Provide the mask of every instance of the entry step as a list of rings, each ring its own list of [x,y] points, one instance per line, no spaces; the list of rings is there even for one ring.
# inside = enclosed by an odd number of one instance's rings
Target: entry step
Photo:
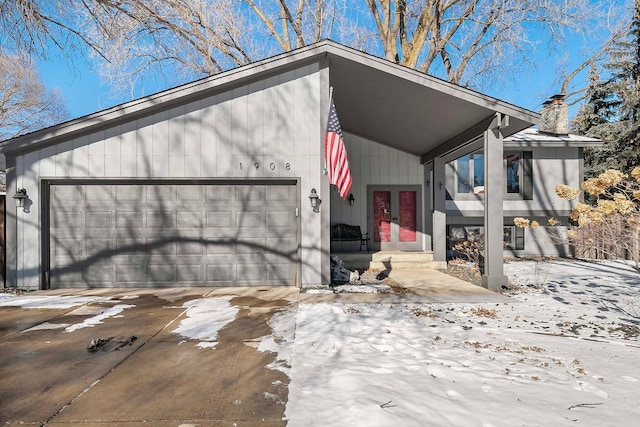
[[[413,252],[391,251],[378,251],[380,252],[364,253],[360,252],[348,253],[340,253],[332,254],[341,258],[346,268],[353,270],[370,268],[378,270],[399,269],[446,269],[446,261],[433,261],[433,252]]]
[[[372,259],[369,265],[370,269],[384,270],[403,269],[442,269],[446,268],[446,261],[433,261],[433,252],[414,252],[386,251],[372,254]]]

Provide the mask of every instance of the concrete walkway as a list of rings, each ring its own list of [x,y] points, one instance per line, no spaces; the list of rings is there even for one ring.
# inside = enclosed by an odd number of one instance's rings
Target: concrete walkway
[[[434,269],[398,269],[389,271],[389,277],[400,283],[410,291],[404,294],[394,293],[379,294],[361,293],[300,293],[300,303],[334,302],[347,304],[360,303],[372,304],[381,303],[473,303],[509,302],[510,298],[456,278]]]
[[[18,305],[8,306],[1,301],[18,301],[21,297],[0,298],[0,423],[12,425],[94,426],[136,426],[144,424],[156,426],[285,426],[284,412],[289,392],[287,375],[270,366],[276,359],[274,352],[257,350],[261,339],[270,334],[269,322],[275,313],[292,310],[290,340],[294,341],[295,315],[298,304],[333,303],[381,303],[492,302],[509,301],[505,297],[433,270],[397,270],[390,275],[412,291],[406,294],[309,294],[292,287],[55,290],[29,293],[20,304],[39,307],[34,301],[41,299],[54,308],[24,308]],[[176,328],[187,316],[187,309],[193,302],[220,297],[238,310],[236,316],[218,331],[214,351],[201,348],[197,342],[175,333]],[[77,325],[115,309],[122,309],[118,314],[70,332],[69,325]],[[87,352],[87,345],[95,338],[110,338],[108,344],[96,352]],[[70,296],[87,298],[80,303],[63,306]],[[211,322],[217,321],[213,312]]]

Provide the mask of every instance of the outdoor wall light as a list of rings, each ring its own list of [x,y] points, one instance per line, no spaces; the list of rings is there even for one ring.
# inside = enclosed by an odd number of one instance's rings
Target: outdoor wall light
[[[354,195],[351,192],[348,197],[349,204],[352,206],[354,205],[355,199]]]
[[[314,212],[319,212],[319,207],[322,201],[319,197],[315,188],[312,188],[311,193],[309,196],[311,206]]]
[[[26,189],[22,188],[21,188],[16,191],[16,194],[12,196],[15,201],[18,208],[24,208],[25,204],[25,200],[28,198]]]

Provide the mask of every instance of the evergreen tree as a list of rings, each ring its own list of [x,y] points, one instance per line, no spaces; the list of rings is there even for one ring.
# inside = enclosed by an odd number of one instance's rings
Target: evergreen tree
[[[594,63],[591,68],[589,74],[589,85],[586,91],[587,102],[579,108],[578,112],[572,123],[572,132],[576,134],[600,139],[604,141],[604,145],[600,148],[594,149],[586,149],[584,153],[585,163],[585,178],[590,178],[598,175],[608,168],[618,168],[615,143],[620,136],[623,125],[617,119],[617,107],[619,103],[616,93],[611,91],[611,85],[601,81],[599,71]]]
[[[627,171],[640,164],[640,96],[639,92],[640,88],[640,0],[635,0],[634,13],[630,33],[630,43],[627,48],[628,56],[622,60],[619,75],[615,76],[620,83],[620,90],[623,94],[620,101],[621,118],[625,125],[617,147],[619,151],[619,161],[623,170]]]
[[[595,66],[590,69],[590,84],[587,90],[587,103],[581,107],[573,123],[572,131],[578,134],[602,139],[605,145],[600,149],[585,150],[585,177],[594,177],[610,167],[627,172],[640,163],[640,0],[635,0],[632,19],[627,37],[616,42],[608,54],[609,61],[603,65],[607,78],[602,80]]]

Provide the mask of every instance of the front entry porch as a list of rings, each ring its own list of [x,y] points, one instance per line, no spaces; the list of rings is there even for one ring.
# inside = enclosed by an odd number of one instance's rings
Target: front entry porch
[[[402,303],[505,303],[510,301],[509,297],[463,280],[440,270],[446,269],[446,263],[442,261],[434,261],[432,252],[379,251],[366,253],[332,253],[331,256],[338,256],[343,262],[346,268],[352,270],[363,270],[368,268],[384,271],[388,277],[402,286],[403,292],[389,292],[377,293],[352,291],[340,292],[300,292],[300,303],[325,303],[330,302],[346,304],[380,304],[387,303],[391,304]]]
[[[411,252],[405,251],[375,251],[371,252],[355,252],[333,253],[330,255],[339,257],[343,262],[345,268],[352,270],[359,270],[374,269],[382,271],[385,270],[428,269],[436,270],[439,269],[446,269],[446,261],[436,261],[434,260],[432,251]]]

